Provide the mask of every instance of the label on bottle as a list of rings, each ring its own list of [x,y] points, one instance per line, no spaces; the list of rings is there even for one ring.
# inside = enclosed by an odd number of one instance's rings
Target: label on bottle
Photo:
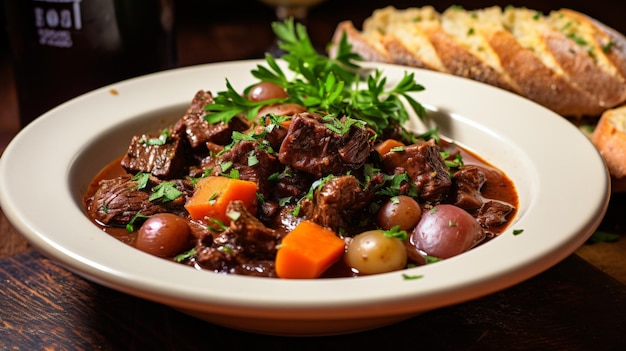
[[[80,6],[81,0],[35,0],[34,13],[39,43],[41,45],[63,48],[69,48],[73,46],[72,33],[73,30],[80,30],[82,26]]]

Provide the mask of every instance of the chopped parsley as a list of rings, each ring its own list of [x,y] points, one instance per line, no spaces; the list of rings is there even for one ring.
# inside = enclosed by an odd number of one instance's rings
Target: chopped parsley
[[[406,231],[405,230],[401,230],[399,225],[397,225],[388,230],[384,230],[383,232],[385,237],[394,238],[396,238],[402,241],[406,240],[408,235]]]
[[[150,146],[158,146],[165,145],[170,135],[170,131],[166,129],[162,131],[162,133],[156,138],[146,138],[145,134],[139,141],[139,143],[144,144]]]
[[[402,276],[404,280],[415,280],[423,278],[423,275],[411,275],[404,273],[403,272]]]
[[[226,84],[228,90],[219,92],[212,103],[205,106],[207,113],[205,119],[210,123],[228,122],[236,115],[242,114],[252,121],[262,106],[277,103],[295,103],[306,107],[308,111],[339,116],[351,116],[356,122],[349,123],[365,123],[377,132],[381,131],[388,127],[392,121],[402,124],[409,119],[409,113],[403,103],[404,99],[420,118],[425,115],[425,108],[411,96],[411,93],[423,91],[425,87],[415,82],[413,73],[405,73],[402,79],[393,88],[387,88],[387,80],[378,69],[364,79],[361,75],[367,73],[356,63],[363,60],[358,54],[353,52],[345,34],[338,44],[336,57],[331,58],[318,54],[310,41],[305,26],[289,19],[282,22],[276,22],[271,25],[279,41],[279,47],[287,52],[282,58],[296,76],[288,77],[273,56],[268,54],[264,57],[268,66],[258,65],[251,74],[261,82],[272,82],[282,87],[289,97],[255,102],[250,101],[236,91],[227,79]],[[335,131],[341,131],[343,126],[338,126],[333,121],[329,126]],[[244,90],[250,89],[255,83]]]
[[[174,182],[162,182],[153,188],[153,193],[149,196],[149,201],[161,200],[163,202],[167,202],[172,201],[176,199],[183,194],[182,192],[176,188]]]
[[[174,261],[179,262],[179,263],[191,258],[195,255],[197,249],[193,248],[189,250],[174,257]]]
[[[331,174],[322,178],[318,179],[312,183],[306,195],[299,199],[297,203],[295,208],[293,209],[292,213],[294,216],[298,216],[301,208],[301,202],[305,200],[312,200],[314,194],[317,189],[322,187],[327,182],[335,177],[335,176]]]
[[[128,224],[127,222],[126,229],[127,231],[132,233],[134,230],[134,226],[136,222],[150,218],[150,216],[143,215],[139,212],[137,212],[129,222]]]
[[[150,175],[149,173],[141,172],[136,173],[131,179],[132,180],[137,181],[138,185],[137,186],[138,190],[141,190],[146,188],[149,180],[150,179]]]

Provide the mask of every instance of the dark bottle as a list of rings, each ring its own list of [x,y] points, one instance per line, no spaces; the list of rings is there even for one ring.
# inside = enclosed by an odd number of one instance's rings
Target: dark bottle
[[[20,122],[22,127],[50,109],[76,96],[102,86],[132,77],[175,67],[176,61],[173,0],[4,0],[8,36],[11,48],[18,95]]]

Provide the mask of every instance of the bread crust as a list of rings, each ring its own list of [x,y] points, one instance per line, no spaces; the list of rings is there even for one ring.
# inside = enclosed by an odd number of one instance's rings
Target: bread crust
[[[447,70],[442,66],[434,65],[428,62],[423,58],[417,55],[401,40],[394,36],[386,36],[382,41],[387,51],[394,59],[394,63],[407,66],[438,71],[447,73]]]
[[[617,179],[626,179],[626,104],[617,108],[608,110],[602,115],[591,136],[591,140],[603,157],[612,176]]]
[[[563,77],[548,67],[531,51],[522,47],[513,35],[505,31],[495,31],[488,36],[488,41],[500,58],[504,68],[521,89],[522,95],[564,116],[571,116],[594,115],[599,114],[606,109],[602,106],[598,105],[593,97],[588,93],[572,85]]]
[[[597,104],[605,109],[613,108],[626,100],[626,85],[622,76],[618,76],[612,75],[606,72],[597,65],[592,57],[584,48],[567,38],[563,33],[553,30],[543,32],[543,39],[547,48],[551,53],[565,73],[571,83],[588,92],[597,100]]]
[[[336,32],[345,31],[352,42],[359,46],[353,49],[369,61],[387,62],[440,71],[476,80],[517,93],[538,103],[561,115],[574,118],[591,117],[598,119],[603,112],[626,102],[626,38],[609,27],[585,15],[569,9],[561,9],[546,16],[530,9],[508,7],[503,10],[496,6],[484,9],[469,11],[454,7],[439,15],[431,6],[400,10],[390,6],[375,11],[365,22],[363,31],[369,33],[367,39],[355,28],[340,24]],[[567,20],[578,21],[589,45],[582,45],[566,33],[566,27],[562,23]],[[488,53],[478,52],[476,37],[464,35],[463,30],[470,31],[484,40]],[[448,22],[452,27],[442,27],[443,22],[456,20],[468,22],[458,26]],[[422,49],[426,46],[433,47],[436,57],[427,56]],[[410,35],[419,36],[419,40],[414,39]],[[496,52],[497,60],[490,54]]]
[[[560,11],[566,16],[586,22],[595,28],[594,38],[596,47],[600,49],[599,51],[607,57],[624,79],[626,79],[626,37],[622,34],[595,19],[577,11],[570,9],[561,9]]]
[[[518,92],[517,88],[512,85],[499,73],[493,68],[459,44],[456,40],[446,33],[440,28],[432,28],[428,34],[429,40],[431,41],[448,72],[452,74],[490,84],[509,91]]]
[[[336,55],[336,48],[345,32],[348,43],[352,45],[353,49],[352,50],[360,55],[363,60],[367,61],[387,63],[395,63],[395,61],[391,55],[383,48],[376,45],[376,42],[367,38],[359,32],[351,21],[344,21],[339,23],[334,33],[328,55],[332,57]]]

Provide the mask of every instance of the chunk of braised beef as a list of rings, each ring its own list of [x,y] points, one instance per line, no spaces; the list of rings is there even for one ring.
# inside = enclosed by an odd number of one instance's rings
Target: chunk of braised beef
[[[270,201],[266,200],[261,202],[261,203],[258,207],[259,211],[258,211],[257,215],[261,220],[265,222],[274,217],[279,213],[280,209],[280,204],[276,201]]]
[[[494,200],[486,200],[478,211],[475,217],[480,224],[484,228],[494,228],[508,223],[508,216],[516,210],[515,206],[512,205],[506,202]]]
[[[305,219],[301,216],[294,215],[295,205],[287,205],[280,208],[278,213],[275,216],[264,222],[269,227],[275,230],[278,236],[282,238],[283,237],[293,230],[294,230],[297,225]]]
[[[237,264],[235,257],[228,252],[214,247],[202,245],[197,245],[193,258],[191,261],[197,268],[208,270],[218,273],[226,273],[228,274],[232,272]]]
[[[192,236],[197,239],[209,237],[213,234],[207,225],[201,221],[198,221],[190,219],[188,221]]]
[[[343,175],[345,176],[332,177],[315,190],[312,200],[306,200],[302,202],[302,209],[305,213],[305,217],[320,225],[336,231],[352,227],[351,221],[357,213],[364,209],[369,203],[373,197],[373,193],[364,190],[354,176],[350,175]]]
[[[232,169],[236,169],[239,173],[239,179],[252,181],[256,183],[258,187],[257,192],[265,199],[270,199],[274,191],[274,185],[270,179],[270,176],[280,171],[281,167],[280,163],[276,157],[265,149],[256,141],[244,140],[233,145],[229,150],[224,152],[219,158],[220,165],[230,164],[230,168],[224,172],[228,173]],[[217,172],[225,171],[218,167]]]
[[[426,142],[422,142],[404,147],[401,151],[388,152],[383,155],[383,167],[385,171],[391,174],[406,173],[417,188],[420,200],[432,203],[439,202],[444,198],[451,186],[452,182],[445,162],[440,153],[440,148],[431,140]]]
[[[218,158],[212,154],[210,154],[204,157],[198,157],[196,162],[190,164],[188,171],[188,176],[192,178],[197,178],[214,173],[211,171],[215,170],[218,164]]]
[[[473,165],[467,165],[454,173],[452,180],[453,184],[450,194],[450,199],[453,204],[466,210],[470,211],[478,209],[483,205],[484,201],[481,191],[482,188],[487,179],[481,168]]]
[[[279,150],[284,138],[287,134],[288,129],[287,124],[262,124],[255,126],[254,130],[255,134],[260,135],[264,135],[264,138],[274,150]]]
[[[185,211],[184,206],[186,198],[193,194],[193,184],[185,180],[178,180],[172,181],[175,188],[181,191],[182,195],[172,201],[165,201],[161,198],[150,201],[152,189],[164,181],[152,176],[144,189],[138,189],[138,181],[133,179],[132,175],[124,175],[111,179],[99,181],[99,186],[92,197],[87,200],[87,207],[90,217],[105,225],[118,226],[125,226],[138,214],[145,216],[167,212],[183,215]]]
[[[155,140],[160,140],[160,136],[156,135],[137,135],[132,137],[126,153],[121,161],[121,165],[127,172],[131,173],[146,172],[163,179],[181,178],[187,171],[187,144],[181,138],[179,134],[174,133],[169,135],[164,143],[154,143]]]
[[[309,174],[289,167],[285,167],[282,172],[278,175],[275,184],[275,196],[278,198],[285,198],[290,197],[294,199],[300,198],[303,194],[307,193],[315,178]]]
[[[203,108],[207,105],[214,102],[212,94],[206,91],[198,91],[192,100],[186,112],[180,120],[175,125],[174,130],[186,136],[189,143],[193,149],[206,149],[208,141],[219,145],[225,145],[230,142],[233,131],[242,131],[248,129],[249,125],[245,119],[238,116],[234,117],[227,123],[220,122],[213,124],[209,124],[204,117],[208,112]]]
[[[276,252],[276,247],[279,237],[277,233],[272,229],[267,227],[252,214],[248,211],[243,202],[239,201],[232,201],[227,208],[227,213],[238,213],[237,218],[231,221],[229,228],[224,232],[230,232],[234,234],[236,241],[242,245],[244,255],[260,259],[274,259]]]
[[[279,104],[274,104],[263,106],[259,111],[257,115],[258,124],[255,128],[255,132],[258,134],[263,134],[273,149],[278,150],[288,130],[290,116],[298,113],[302,113],[306,111],[306,107],[293,103],[283,103]],[[272,117],[277,115],[277,118]]]
[[[273,266],[266,263],[273,260],[276,254],[276,248],[279,238],[278,233],[272,229],[267,227],[246,209],[242,201],[232,201],[227,208],[228,213],[238,213],[237,218],[232,220],[229,227],[222,232],[197,241],[196,250],[193,260],[200,268],[221,272],[252,275],[275,276]]]
[[[289,128],[280,148],[279,159],[283,164],[313,175],[318,178],[329,174],[339,175],[362,167],[372,151],[373,145],[372,137],[374,132],[367,128],[354,125],[344,134],[337,133],[327,127],[319,114],[307,113],[301,113],[293,116]]]

